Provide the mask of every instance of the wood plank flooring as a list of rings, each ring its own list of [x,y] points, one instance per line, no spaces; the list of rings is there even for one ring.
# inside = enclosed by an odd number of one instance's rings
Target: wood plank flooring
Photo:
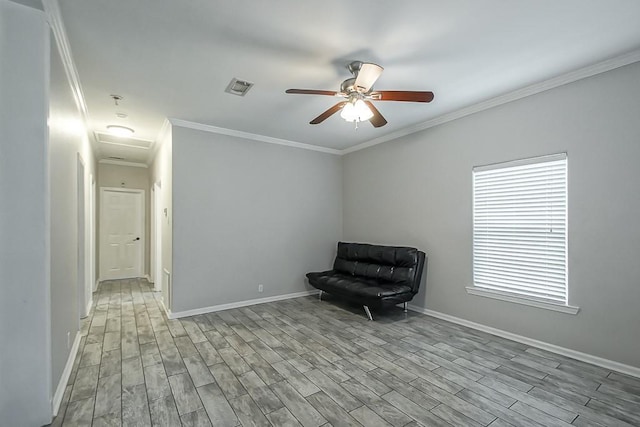
[[[103,281],[94,297],[95,305],[83,327],[80,347],[58,416],[52,426],[371,426],[640,426],[640,379],[615,372],[427,316],[397,309],[374,315],[376,322],[369,322],[361,308],[345,305],[325,294],[322,302],[311,296],[168,321],[158,304],[157,297],[145,280]]]

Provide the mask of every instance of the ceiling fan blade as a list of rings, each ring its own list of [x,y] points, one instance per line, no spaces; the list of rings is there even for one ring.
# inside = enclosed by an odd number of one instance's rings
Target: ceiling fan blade
[[[338,111],[347,103],[347,101],[343,101],[336,104],[321,114],[310,122],[310,124],[319,124]]]
[[[338,93],[334,91],[323,90],[305,89],[287,89],[285,92],[288,94],[300,94],[319,95],[336,96]]]
[[[433,92],[427,91],[375,91],[370,94],[371,99],[379,101],[394,101],[417,102],[431,102],[434,98]]]
[[[372,102],[366,100],[364,101],[369,108],[373,114],[373,115],[369,120],[373,126],[377,128],[386,125],[387,123],[386,119],[385,119],[373,104]]]
[[[361,89],[364,93],[368,92],[376,81],[380,76],[382,74],[383,68],[377,64],[369,63],[362,63],[355,82],[354,85],[356,88]]]

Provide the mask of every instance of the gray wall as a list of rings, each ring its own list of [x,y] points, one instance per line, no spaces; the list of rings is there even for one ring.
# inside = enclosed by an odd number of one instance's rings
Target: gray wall
[[[631,365],[640,367],[640,340],[638,335],[640,290],[640,228],[638,224],[640,213],[640,64],[636,63],[423,131],[392,142],[349,154],[344,159],[344,238],[350,240],[415,245],[429,254],[429,268],[426,292],[423,287],[413,304],[557,345]],[[581,311],[575,316],[469,295],[464,290],[472,282],[472,166],[486,164],[568,151],[569,191],[569,304],[581,306]]]
[[[44,14],[39,11],[4,0],[0,0],[0,137],[0,202],[2,206],[0,220],[0,284],[2,295],[0,304],[0,424],[10,426],[38,426],[48,423],[51,418],[51,380],[49,315],[50,311],[49,278],[49,211],[47,151],[47,109],[49,36]]]
[[[342,169],[340,156],[247,140],[173,126],[173,302],[172,311],[176,312],[222,304],[303,291],[309,289],[305,283],[305,272],[330,268],[337,243],[342,233]],[[264,284],[264,293],[258,293],[258,284]]]
[[[143,270],[145,274],[149,274],[150,256],[150,215],[150,176],[148,168],[117,165],[100,163],[98,166],[98,178],[97,182],[98,188],[97,204],[98,202],[97,212],[100,212],[99,187],[111,187],[135,189],[141,189],[145,191],[145,223],[144,230],[145,234],[144,263]],[[99,249],[99,232],[97,232],[97,246]],[[99,216],[96,230],[100,231]],[[99,265],[97,271],[99,271]]]

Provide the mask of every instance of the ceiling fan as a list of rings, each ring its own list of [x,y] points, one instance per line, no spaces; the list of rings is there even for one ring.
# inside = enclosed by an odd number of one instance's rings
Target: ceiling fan
[[[336,104],[312,120],[310,124],[319,124],[337,112],[341,110],[341,117],[349,122],[355,122],[357,128],[358,122],[369,120],[374,127],[378,128],[387,124],[386,120],[371,101],[389,101],[422,102],[427,103],[432,101],[434,97],[433,91],[373,91],[372,87],[383,71],[382,67],[376,64],[357,61],[353,61],[347,67],[354,77],[347,79],[342,83],[338,92],[326,90],[302,89],[286,89],[287,94],[299,94],[320,95],[341,97],[347,99]]]

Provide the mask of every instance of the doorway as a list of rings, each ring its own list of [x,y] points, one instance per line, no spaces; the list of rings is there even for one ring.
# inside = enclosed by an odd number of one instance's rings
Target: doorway
[[[100,191],[100,245],[99,260],[100,280],[109,280],[139,277],[143,277],[144,255],[144,231],[145,223],[144,190],[121,188],[110,188],[102,187]]]

